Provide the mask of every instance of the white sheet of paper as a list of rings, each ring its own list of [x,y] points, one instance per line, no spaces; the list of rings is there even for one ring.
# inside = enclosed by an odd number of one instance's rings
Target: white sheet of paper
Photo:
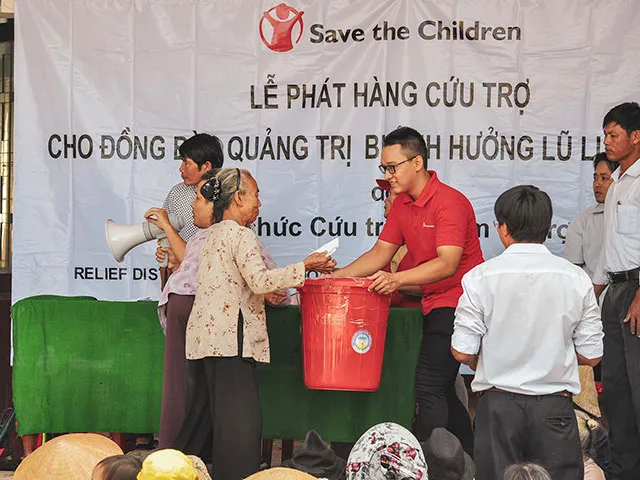
[[[320,253],[324,252],[328,255],[332,255],[338,249],[339,245],[339,238],[334,239],[315,250],[313,253]]]

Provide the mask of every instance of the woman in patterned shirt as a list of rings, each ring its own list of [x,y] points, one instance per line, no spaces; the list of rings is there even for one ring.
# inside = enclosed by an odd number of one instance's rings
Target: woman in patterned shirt
[[[262,258],[257,235],[245,226],[254,222],[259,214],[260,203],[257,183],[248,171],[236,169],[220,169],[216,175],[221,187],[213,196],[215,222],[200,252],[200,263],[196,293],[186,332],[186,357],[188,361],[189,391],[185,421],[174,446],[186,453],[202,456],[206,441],[212,434],[213,442],[213,478],[220,480],[236,480],[247,477],[259,469],[262,420],[254,362],[269,363],[269,344],[264,303],[264,293],[303,285],[306,271],[331,271],[336,264],[328,255],[314,252],[303,261],[280,269],[267,270]]]

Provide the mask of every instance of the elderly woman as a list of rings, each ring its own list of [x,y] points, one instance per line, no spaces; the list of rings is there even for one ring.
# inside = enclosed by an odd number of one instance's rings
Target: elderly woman
[[[167,254],[169,258],[169,267],[172,272],[162,292],[158,305],[158,314],[162,329],[166,333],[159,448],[169,448],[173,446],[176,436],[183,423],[187,396],[187,362],[185,352],[185,333],[196,290],[198,272],[200,261],[200,250],[209,233],[214,221],[213,203],[212,198],[213,192],[219,190],[219,180],[215,180],[215,170],[209,170],[204,174],[196,189],[196,197],[192,204],[194,225],[200,229],[186,243],[170,223],[167,213],[164,209],[152,208],[145,213],[145,218],[163,230],[170,242],[170,248],[157,249],[157,259],[160,263]],[[289,304],[290,300],[284,290],[265,294],[265,301],[274,306],[283,306]],[[260,242],[261,254],[267,267],[271,269],[277,266],[264,246]]]
[[[336,263],[324,254],[314,253],[301,262],[279,269],[267,270],[261,255],[256,233],[244,226],[256,220],[261,205],[257,183],[248,171],[236,169],[221,169],[216,176],[221,188],[213,195],[215,221],[200,253],[201,257],[196,294],[186,331],[186,356],[189,361],[189,394],[185,421],[174,446],[187,453],[203,456],[202,451],[209,436],[213,438],[213,477],[217,480],[236,480],[247,477],[259,469],[262,417],[254,362],[269,362],[269,342],[264,304],[264,293],[303,285],[306,271],[331,271]]]

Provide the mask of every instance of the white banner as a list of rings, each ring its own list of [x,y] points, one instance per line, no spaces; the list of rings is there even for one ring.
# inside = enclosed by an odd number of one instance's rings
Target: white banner
[[[13,301],[37,294],[84,295],[117,300],[159,296],[158,269],[153,257],[154,241],[134,249],[120,265],[111,257],[105,238],[103,222],[138,223],[149,206],[160,206],[171,186],[179,182],[177,145],[194,130],[219,135],[225,144],[225,166],[248,168],[258,179],[263,207],[255,229],[281,266],[298,260],[333,237],[340,237],[339,264],[346,264],[372,245],[382,225],[382,193],[375,185],[381,136],[402,124],[423,131],[429,148],[428,165],[445,181],[468,196],[474,206],[485,258],[503,250],[492,226],[493,204],[499,193],[516,184],[535,184],[549,193],[554,202],[554,220],[547,246],[560,255],[568,221],[591,203],[592,156],[602,149],[601,120],[612,105],[639,98],[640,64],[634,56],[640,13],[634,2],[567,0],[440,0],[436,1],[322,0],[188,0],[24,0],[16,3],[16,118]]]

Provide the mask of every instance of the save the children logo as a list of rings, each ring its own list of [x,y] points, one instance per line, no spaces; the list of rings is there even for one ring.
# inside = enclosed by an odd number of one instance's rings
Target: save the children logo
[[[281,3],[265,12],[259,22],[259,30],[260,36],[264,44],[271,50],[277,52],[286,52],[292,50],[295,44],[299,42],[303,33],[304,23],[302,17],[304,13],[284,3]]]

